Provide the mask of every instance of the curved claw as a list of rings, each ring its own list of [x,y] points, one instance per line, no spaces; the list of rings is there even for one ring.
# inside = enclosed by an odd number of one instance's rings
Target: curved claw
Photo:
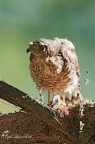
[[[69,111],[68,107],[64,106],[61,106],[56,109],[60,112],[63,112],[67,117],[69,115]]]

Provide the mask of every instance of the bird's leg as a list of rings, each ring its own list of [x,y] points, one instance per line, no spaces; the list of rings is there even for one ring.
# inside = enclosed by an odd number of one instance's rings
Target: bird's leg
[[[50,105],[50,90],[48,90],[48,105]]]
[[[65,94],[63,90],[62,96],[62,100],[65,105]]]
[[[66,107],[65,98],[65,93],[63,91],[61,94],[61,98],[63,99],[60,99],[60,103],[58,104],[60,104],[57,109],[59,112],[60,113],[62,114],[63,112],[65,115],[69,115],[69,111],[67,105]]]

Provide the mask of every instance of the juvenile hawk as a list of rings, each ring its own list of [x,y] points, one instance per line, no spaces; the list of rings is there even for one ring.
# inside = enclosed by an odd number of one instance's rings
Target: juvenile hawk
[[[48,91],[48,105],[50,102],[50,93],[52,93],[54,95],[60,95],[64,103],[65,103],[65,97],[71,100],[72,97],[76,97],[80,92],[79,93],[80,81],[80,72],[78,63],[78,59],[76,54],[74,45],[69,41],[66,39],[60,39],[56,38],[52,39],[46,39],[42,38],[35,41],[29,43],[29,47],[26,52],[30,52],[30,69],[31,75],[33,79],[36,84],[38,89],[41,90]]]

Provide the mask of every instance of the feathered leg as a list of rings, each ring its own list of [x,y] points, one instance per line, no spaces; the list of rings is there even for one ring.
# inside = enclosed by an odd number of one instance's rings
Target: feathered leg
[[[65,115],[69,115],[69,111],[67,105],[66,107],[65,96],[64,90],[61,94],[61,98],[62,98],[60,102],[60,107],[59,105],[58,110],[60,113],[64,113]],[[62,102],[61,103],[61,101],[62,101]]]
[[[65,105],[65,94],[63,90],[62,95],[62,100]]]

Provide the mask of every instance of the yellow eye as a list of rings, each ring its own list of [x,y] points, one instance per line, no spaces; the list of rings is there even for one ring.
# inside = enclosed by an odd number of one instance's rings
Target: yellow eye
[[[34,51],[38,51],[39,50],[39,46],[37,45],[33,45],[33,47]]]
[[[40,45],[34,45],[33,48],[36,53],[37,51],[40,52],[44,50],[44,46]]]

